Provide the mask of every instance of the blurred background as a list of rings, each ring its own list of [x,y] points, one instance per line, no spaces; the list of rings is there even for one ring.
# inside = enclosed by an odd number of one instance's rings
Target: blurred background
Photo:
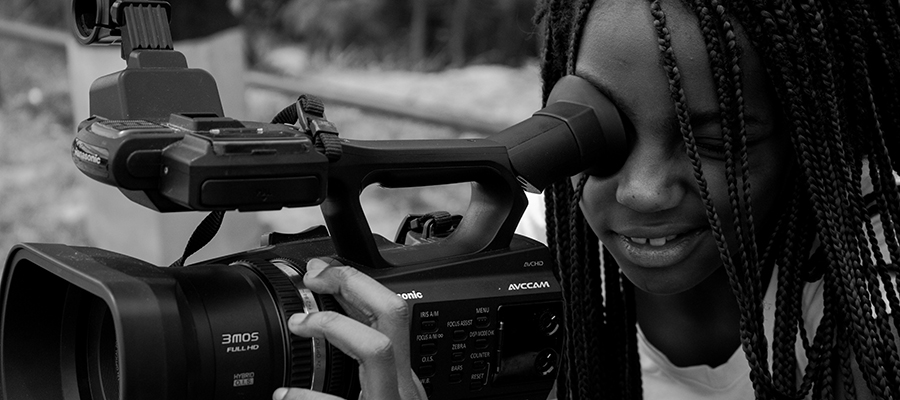
[[[539,30],[533,27],[534,0],[173,0],[172,27],[175,49],[185,53],[190,67],[207,69],[216,77],[227,117],[267,122],[303,92],[323,98],[328,119],[336,124],[343,138],[370,139],[484,137],[530,116],[540,105],[540,85],[536,58],[541,45]],[[21,242],[52,242],[101,247],[163,265],[177,259],[202,213],[157,214],[131,203],[115,190],[80,174],[71,161],[70,148],[77,124],[89,116],[88,93],[92,80],[125,67],[117,48],[83,47],[69,34],[70,2],[66,0],[3,0],[0,4],[0,253]],[[361,197],[372,231],[391,239],[405,214],[443,210],[461,214],[468,204],[469,184],[410,189],[367,188]],[[192,261],[255,247],[265,231],[295,232],[323,223],[318,207],[254,213],[227,213],[221,234]],[[523,233],[538,237],[540,233],[524,227]]]

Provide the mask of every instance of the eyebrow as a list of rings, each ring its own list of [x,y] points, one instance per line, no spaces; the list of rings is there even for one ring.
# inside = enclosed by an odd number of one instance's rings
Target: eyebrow
[[[720,112],[717,108],[716,110],[705,110],[698,112],[690,112],[690,122],[693,127],[701,127],[709,124],[716,123],[721,124]],[[763,121],[755,115],[751,113],[747,113],[745,109],[744,116],[744,122],[748,125],[752,125],[763,124]]]
[[[579,74],[574,74],[584,79],[603,95],[609,99],[618,110],[622,114],[626,116],[638,116],[626,103],[623,98],[603,85],[602,80],[591,74]],[[694,128],[701,127],[709,124],[716,123],[721,124],[720,112],[718,108],[714,110],[704,110],[697,112],[688,111],[690,118],[689,124]],[[659,131],[680,130],[677,122],[677,118],[668,118],[658,125]],[[763,120],[751,113],[746,112],[745,108],[744,118],[745,124],[750,125],[763,124]]]

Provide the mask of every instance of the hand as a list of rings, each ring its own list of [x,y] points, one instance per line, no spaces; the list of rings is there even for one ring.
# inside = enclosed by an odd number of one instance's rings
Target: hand
[[[426,400],[423,387],[411,368],[409,345],[409,310],[406,302],[391,291],[370,277],[354,268],[337,264],[333,259],[313,259],[308,262],[304,283],[309,289],[317,293],[334,295],[349,317],[335,312],[326,311],[307,314],[299,313],[292,316],[289,321],[289,330],[298,336],[324,338],[359,362],[360,399],[377,400]],[[273,394],[273,400],[337,399],[335,396],[297,388],[279,388]]]

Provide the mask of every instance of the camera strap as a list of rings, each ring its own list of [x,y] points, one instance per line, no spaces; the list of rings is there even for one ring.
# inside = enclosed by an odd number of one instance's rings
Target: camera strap
[[[299,96],[296,102],[282,110],[273,118],[272,123],[289,124],[296,124],[302,131],[306,132],[311,136],[317,151],[323,154],[332,162],[336,161],[342,156],[339,134],[334,124],[326,119],[324,113],[325,109],[323,102],[314,96],[304,94]]]
[[[220,227],[224,217],[225,211],[219,210],[213,211],[202,220],[189,239],[182,256],[168,267],[182,267],[189,256],[197,252],[207,244],[214,238]]]

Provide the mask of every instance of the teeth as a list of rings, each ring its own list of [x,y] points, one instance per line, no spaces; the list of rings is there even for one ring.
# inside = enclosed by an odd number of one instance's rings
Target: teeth
[[[665,245],[669,241],[676,238],[677,234],[664,237],[660,238],[648,238],[632,237],[628,237],[629,240],[637,244],[641,244],[641,245],[649,243],[651,246],[655,246],[657,247]]]

